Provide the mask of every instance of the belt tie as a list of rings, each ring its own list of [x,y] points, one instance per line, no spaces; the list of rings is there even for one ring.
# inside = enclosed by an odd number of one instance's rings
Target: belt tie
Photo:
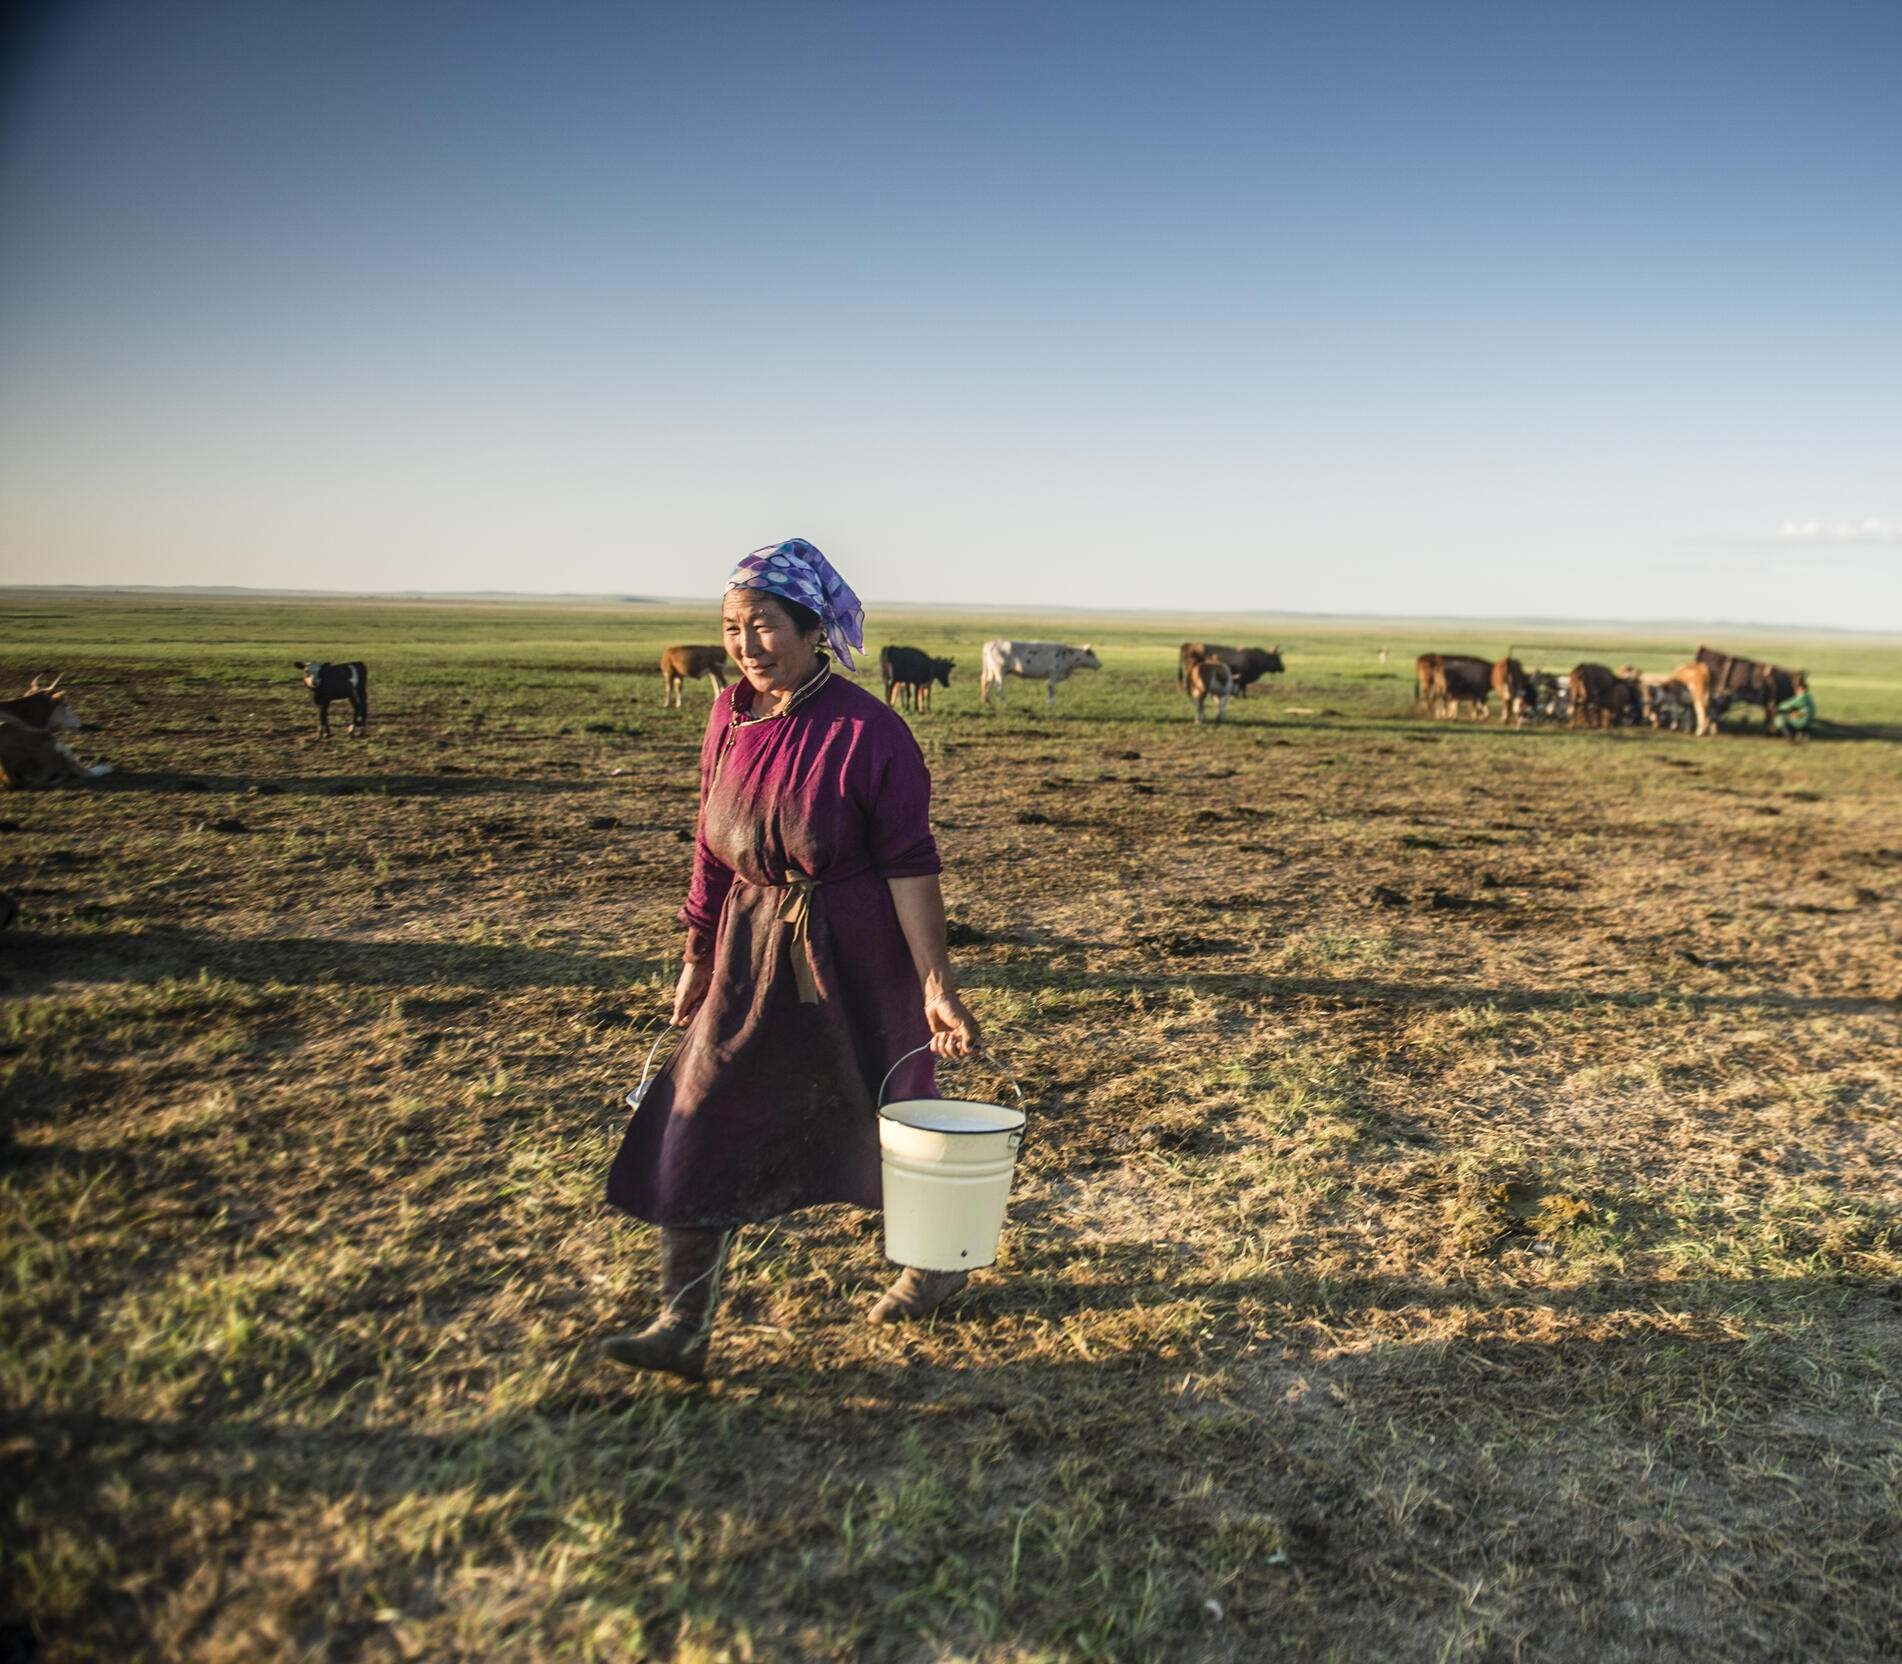
[[[817,879],[802,875],[789,875],[786,887],[787,893],[778,910],[777,917],[789,927],[792,967],[801,1003],[816,1004],[820,1002],[811,941],[811,915],[814,898],[820,884]]]

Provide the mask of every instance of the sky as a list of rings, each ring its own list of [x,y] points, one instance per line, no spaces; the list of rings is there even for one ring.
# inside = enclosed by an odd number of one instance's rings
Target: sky
[[[1884,3],[1152,4],[454,3],[98,1],[16,12],[0,77],[0,581],[714,595],[740,554],[791,535],[810,537],[871,601],[1618,619],[1688,618],[1902,629],[1902,5]]]

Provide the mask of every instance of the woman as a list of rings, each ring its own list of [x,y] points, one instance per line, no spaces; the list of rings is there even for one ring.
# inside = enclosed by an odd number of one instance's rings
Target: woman
[[[701,804],[692,884],[680,917],[688,932],[672,1020],[689,1033],[635,1111],[608,1179],[611,1203],[661,1227],[661,1312],[646,1329],[606,1341],[605,1355],[621,1365],[702,1378],[723,1267],[735,1227],[822,1203],[880,1206],[880,1167],[874,1095],[887,1070],[908,1052],[930,1046],[892,1076],[893,1098],[935,1096],[932,1056],[964,1055],[979,1043],[978,1024],[959,998],[947,957],[939,859],[928,824],[929,773],[904,719],[832,669],[864,646],[859,600],[813,545],[799,538],[747,555],[729,579],[722,607],[724,642],[744,676],[715,700],[703,748]],[[906,1270],[871,1312],[877,1322],[927,1314],[964,1283],[964,1274]]]

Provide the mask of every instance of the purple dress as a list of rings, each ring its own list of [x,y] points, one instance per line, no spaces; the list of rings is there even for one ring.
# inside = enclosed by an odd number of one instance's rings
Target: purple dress
[[[754,692],[743,679],[716,698],[703,747],[701,808],[692,885],[680,918],[713,964],[711,986],[681,1045],[635,1111],[609,1173],[608,1201],[646,1221],[669,1226],[731,1226],[822,1203],[881,1205],[875,1094],[887,1068],[929,1038],[921,988],[886,880],[941,871],[928,817],[930,782],[925,762],[904,718],[836,672],[816,692],[784,716],[730,726],[733,711],[747,712]],[[896,1072],[888,1096],[893,1099],[935,1096],[932,1058],[925,1053]]]

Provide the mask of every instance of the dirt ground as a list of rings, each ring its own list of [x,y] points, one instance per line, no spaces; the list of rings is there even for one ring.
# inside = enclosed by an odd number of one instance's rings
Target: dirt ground
[[[1902,1633],[1902,1136],[1896,1123],[1902,946],[1902,655],[1814,649],[1819,699],[1857,719],[1802,747],[1762,737],[1524,732],[1409,713],[1412,642],[1308,628],[1283,679],[1199,730],[1172,681],[1174,636],[1128,626],[1045,715],[1038,689],[987,715],[964,678],[920,718],[965,989],[1034,1108],[1002,1259],[939,1319],[892,1331],[862,1321],[887,1272],[875,1218],[824,1209],[743,1236],[708,1387],[626,1376],[595,1361],[598,1337],[645,1320],[654,1293],[653,1233],[604,1209],[602,1178],[674,976],[707,691],[663,713],[652,654],[695,622],[666,614],[126,609],[107,625],[51,603],[13,607],[5,676],[81,661],[82,752],[119,768],[95,787],[0,797],[0,881],[23,911],[1,938],[3,1659],[1231,1660],[1235,1659],[1893,1659]],[[371,736],[321,744],[289,660],[300,636],[373,646]],[[974,664],[980,621],[918,618],[900,636]]]

